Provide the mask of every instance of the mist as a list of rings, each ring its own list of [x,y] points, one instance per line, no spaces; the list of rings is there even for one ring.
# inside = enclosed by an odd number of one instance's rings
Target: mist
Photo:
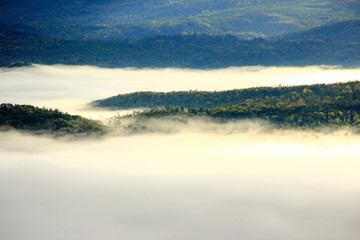
[[[92,111],[95,109],[83,109],[85,104],[97,99],[105,98],[122,93],[128,93],[138,91],[165,91],[163,92],[186,90],[204,90],[215,91],[264,86],[293,85],[320,83],[334,83],[360,79],[360,69],[345,69],[333,66],[285,67],[236,67],[224,69],[210,70],[175,69],[136,69],[132,68],[118,69],[108,69],[85,66],[69,66],[57,65],[51,66],[35,65],[30,67],[16,68],[0,68],[0,102],[5,102],[23,104],[32,104],[40,107],[44,106],[58,109],[73,114],[79,114],[86,117],[99,118],[105,118],[115,115],[118,111]],[[119,112],[124,115],[130,111]]]
[[[126,128],[128,122],[109,124],[115,128],[112,133],[102,137],[77,139],[57,138],[30,135],[14,131],[0,132],[0,239],[13,240],[84,240],[114,239],[137,240],[216,240],[220,239],[275,240],[357,240],[360,235],[360,194],[359,155],[360,137],[350,129],[309,131],[289,130],[276,130],[268,122],[251,120],[232,121],[221,123],[207,119],[186,119],[172,118],[153,119],[141,123],[146,131],[132,132]],[[245,67],[203,71],[186,69],[103,69],[94,67],[48,66],[36,65],[31,67],[12,69],[0,68],[0,102],[6,102],[50,107],[89,117],[102,119],[126,112],[84,109],[82,105],[93,100],[135,91],[220,90],[261,86],[294,85],[318,83],[330,83],[360,79],[360,69],[344,69],[331,66],[315,66],[300,68],[278,67]]]
[[[90,139],[72,142],[8,132],[0,134],[0,196],[0,231],[3,239],[11,240],[80,239],[131,239],[159,240],[166,239],[234,239],[279,240],[283,239],[314,240],[322,239],[333,240],[356,240],[360,235],[360,208],[358,204],[360,197],[360,164],[358,156],[360,140],[358,136],[346,131],[329,134],[304,132],[280,131],[265,132],[257,130],[256,123],[251,129],[249,123],[233,123],[233,128],[244,129],[244,124],[248,130],[223,133],[207,131],[190,132],[186,130],[171,135],[153,134],[108,137],[101,140]]]

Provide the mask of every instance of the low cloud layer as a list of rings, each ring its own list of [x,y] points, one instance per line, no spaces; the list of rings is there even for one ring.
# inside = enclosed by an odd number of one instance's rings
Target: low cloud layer
[[[263,133],[257,130],[258,125],[238,122],[233,127],[239,129],[248,128],[248,131],[235,131],[231,134],[207,131],[190,132],[186,130],[173,135],[149,134],[123,137],[115,136],[96,140],[92,139],[72,142],[22,135],[18,133],[1,133],[0,160],[0,231],[3,238],[9,240],[86,239],[95,240],[102,239],[151,240],[184,239],[209,240],[228,239],[283,240],[287,239],[306,240],[356,240],[360,234],[360,209],[358,205],[360,198],[360,184],[358,152],[359,137],[348,132],[339,132],[331,134],[283,131]],[[213,123],[212,127],[221,129]]]
[[[350,131],[324,132],[281,131],[272,130],[265,122],[241,121],[221,124],[205,120],[153,119],[144,126],[149,130],[136,134],[129,134],[120,128],[111,136],[93,139],[71,140],[31,136],[13,132],[0,132],[0,239],[13,240],[100,240],[169,240],[217,240],[221,239],[274,240],[357,240],[360,235],[360,195],[359,154],[360,138]],[[245,87],[327,83],[360,79],[359,69],[339,69],[328,67],[286,68],[265,67],[233,68],[209,71],[168,69],[102,69],[93,67],[35,66],[18,69],[0,69],[0,102],[22,103],[59,108],[64,111],[97,118],[111,116],[117,112],[94,112],[81,110],[78,106],[92,100],[122,93],[137,91],[214,90],[221,90]]]
[[[100,99],[123,93],[139,91],[167,91],[190,90],[224,90],[263,86],[292,85],[319,83],[330,83],[360,79],[360,69],[343,69],[326,66],[298,67],[241,67],[213,70],[167,69],[134,69],[130,68],[120,69],[107,69],[85,66],[64,66],[60,65],[50,66],[36,65],[32,67],[9,69],[4,68],[0,69],[0,102],[23,103],[56,108],[73,113],[77,113],[87,116],[91,116],[96,118],[100,116],[107,117],[115,114],[117,112],[100,112],[94,113],[90,111],[81,109],[81,105],[96,99]]]

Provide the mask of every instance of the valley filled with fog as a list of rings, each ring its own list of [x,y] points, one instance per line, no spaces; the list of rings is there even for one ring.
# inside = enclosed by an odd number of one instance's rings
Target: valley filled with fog
[[[147,123],[157,131],[139,134],[125,134],[116,131],[106,136],[75,140],[71,139],[29,135],[17,132],[0,132],[0,237],[9,240],[40,240],[117,239],[136,240],[201,239],[298,240],[356,240],[360,235],[360,208],[358,204],[360,197],[360,136],[347,129],[336,131],[318,131],[274,130],[267,122],[247,120],[229,122],[221,124],[209,120],[173,121],[169,119],[155,119]],[[211,70],[167,69],[103,69],[94,67],[46,66],[37,65],[30,67],[12,69],[0,68],[0,103],[30,104],[60,109],[66,112],[96,119],[102,119],[131,111],[109,111],[85,108],[85,104],[94,100],[136,91],[223,90],[263,86],[294,85],[343,82],[360,79],[360,69],[345,69],[327,66],[297,67],[246,67]]]
[[[85,104],[97,99],[101,99],[124,93],[129,93],[139,91],[161,91],[165,92],[174,91],[200,90],[216,91],[265,86],[287,86],[320,83],[330,83],[343,82],[360,79],[360,69],[344,69],[333,66],[287,67],[236,67],[224,69],[210,70],[176,69],[169,68],[161,69],[137,69],[133,68],[111,69],[83,66],[71,66],[57,65],[51,66],[36,65],[32,67],[12,68],[0,68],[1,83],[0,94],[0,102],[5,103],[30,104],[40,107],[44,106],[58,109],[73,114],[79,114],[86,117],[99,118],[104,118],[112,116],[118,112],[96,111],[92,109],[83,109]]]

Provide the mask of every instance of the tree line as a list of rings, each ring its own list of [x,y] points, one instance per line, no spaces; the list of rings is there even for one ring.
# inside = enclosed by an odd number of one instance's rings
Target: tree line
[[[202,34],[195,34],[168,36],[157,36],[139,40],[78,40],[58,38],[50,38],[20,33],[0,33],[0,66],[8,66],[18,62],[45,64],[92,65],[103,67],[164,67],[197,68],[202,69],[223,68],[231,66],[250,66],[257,65],[272,66],[276,65],[291,66],[319,65],[323,64],[328,65],[360,66],[360,42],[343,43],[320,40],[267,40],[260,38],[249,40],[241,40],[231,35],[213,36]]]
[[[222,120],[241,119],[260,119],[269,121],[279,127],[284,128],[298,128],[311,129],[328,126],[336,127],[350,126],[360,128],[360,82],[354,80],[354,82],[330,84],[331,85],[319,84],[290,87],[258,88],[217,92],[213,92],[214,98],[230,99],[224,104],[203,107],[194,105],[187,107],[174,105],[163,108],[153,108],[127,116],[142,119],[171,116],[204,117],[204,116]],[[187,92],[194,98],[202,96],[202,92]],[[237,94],[244,96],[233,99]],[[168,93],[173,96],[176,93]],[[232,101],[240,101],[236,103]]]

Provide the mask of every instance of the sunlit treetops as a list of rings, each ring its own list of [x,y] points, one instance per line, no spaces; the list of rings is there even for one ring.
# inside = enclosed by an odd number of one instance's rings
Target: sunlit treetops
[[[320,84],[296,86],[260,87],[244,89],[238,89],[223,91],[184,91],[162,92],[138,92],[126,94],[122,94],[104,99],[100,100],[96,100],[91,103],[93,106],[113,108],[116,109],[141,108],[176,107],[180,107],[211,108],[237,106],[247,107],[248,106],[252,107],[259,106],[282,106],[315,104],[340,102],[347,100],[357,101],[360,93],[360,84],[357,80],[352,82],[331,84]]]
[[[85,135],[94,134],[102,134],[105,132],[105,128],[101,123],[78,116],[71,115],[66,113],[63,113],[56,109],[51,109],[41,108],[29,105],[22,105],[5,103],[0,105],[0,128],[3,130],[8,130],[13,129],[30,131],[34,133],[43,134],[61,135],[70,134],[81,134]]]
[[[161,93],[151,92],[141,92],[130,94],[121,95],[108,99],[96,101],[91,104],[104,107],[149,107],[150,109],[141,112],[137,112],[127,117],[134,117],[142,119],[147,118],[170,116],[176,115],[193,117],[198,116],[206,116],[218,119],[228,120],[231,119],[260,119],[267,120],[283,128],[314,128],[328,126],[351,126],[360,127],[360,82],[354,80],[353,82],[330,84],[321,84],[298,86],[264,87],[216,92],[204,92],[200,91],[178,92]]]

